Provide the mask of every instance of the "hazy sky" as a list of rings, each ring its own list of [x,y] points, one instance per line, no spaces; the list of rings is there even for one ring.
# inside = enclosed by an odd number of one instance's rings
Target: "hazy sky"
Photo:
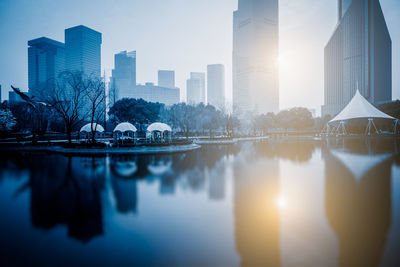
[[[237,7],[237,0],[77,0],[59,1],[51,0],[0,0],[0,81],[3,99],[6,99],[11,83],[27,91],[27,40],[44,36],[64,42],[64,28],[83,24],[103,33],[102,58],[102,68],[109,74],[114,65],[114,54],[124,50],[137,50],[137,77],[139,83],[157,82],[157,69],[172,69],[176,71],[176,85],[185,91],[187,79],[191,71],[206,71],[206,64],[223,63],[226,67],[227,91],[231,98],[232,13]],[[337,11],[336,0],[280,0],[280,49],[281,57],[280,102],[281,109],[296,106],[304,106],[319,109],[323,102],[323,50],[336,25]],[[393,43],[393,98],[400,98],[400,0],[380,0],[389,28]]]

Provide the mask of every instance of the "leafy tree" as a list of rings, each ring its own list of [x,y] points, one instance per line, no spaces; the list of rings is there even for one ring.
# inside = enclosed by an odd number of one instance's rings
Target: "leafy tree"
[[[196,119],[198,114],[196,114],[196,110],[195,106],[189,105],[185,103],[178,103],[180,104],[175,104],[169,108],[168,113],[168,122],[170,122],[174,128],[177,128],[184,132],[186,139],[188,139],[191,131],[195,128],[197,124],[197,120]]]
[[[136,123],[141,124],[139,125],[147,124],[159,121],[163,112],[164,108],[164,104],[158,103],[154,103],[148,102],[142,99],[124,98],[124,99],[117,101],[110,109],[108,113],[110,117],[111,122],[115,124],[115,125],[122,122],[129,122],[133,124]]]
[[[393,102],[381,105],[378,108],[383,112],[398,119],[400,119],[400,100],[398,100]]]
[[[216,130],[220,127],[222,119],[222,113],[213,106],[209,105],[205,106],[201,104],[197,106],[196,107],[197,111],[196,113],[199,118],[198,119],[203,129],[206,129],[209,133],[210,138],[212,138],[212,134],[214,130]]]
[[[271,112],[270,113],[264,114],[262,114],[256,117],[256,129],[262,132],[262,133],[264,136],[267,131],[275,126],[275,114]]]
[[[6,133],[10,131],[14,128],[16,124],[16,120],[12,113],[9,109],[0,109],[0,134]]]
[[[314,126],[314,121],[312,117],[312,113],[307,109],[305,108],[297,107],[289,110],[284,110],[278,113],[276,117],[276,121],[279,127],[286,129],[284,130],[291,129],[295,129],[297,130],[309,128],[313,126]]]

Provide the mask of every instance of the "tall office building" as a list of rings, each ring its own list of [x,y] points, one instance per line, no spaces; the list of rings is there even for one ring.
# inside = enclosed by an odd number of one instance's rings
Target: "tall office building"
[[[187,80],[187,102],[191,104],[205,103],[205,73],[197,72],[191,72],[190,75],[190,79]]]
[[[239,0],[238,10],[234,12],[233,27],[233,104],[243,112],[248,112],[257,111],[258,113],[279,112],[279,79],[277,62],[279,47],[279,7],[278,0]]]
[[[357,88],[357,83],[360,92],[367,100],[373,104],[380,104],[391,101],[392,97],[392,48],[391,39],[380,4],[378,0],[338,0],[338,23],[332,36],[325,48],[325,60],[324,105],[322,108],[322,116],[329,115],[334,116],[342,110],[349,102],[354,95]]]
[[[225,70],[224,65],[220,64],[207,65],[207,102],[212,105],[218,108],[223,108],[225,105]]]
[[[0,84],[0,104],[2,101],[2,88]]]
[[[28,41],[28,86],[30,95],[40,96],[47,87],[53,85],[54,81],[61,72],[65,70],[65,53],[64,44],[60,42],[44,37]]]
[[[159,70],[158,73],[158,86],[168,88],[175,88],[175,72],[171,70]]]
[[[101,52],[102,34],[85,26],[81,25],[75,27],[69,28],[65,30],[65,37],[66,59],[66,69],[73,72],[77,71],[82,73],[86,76],[99,77],[101,76]]]
[[[112,72],[111,83],[111,87],[113,91],[116,95],[112,97],[117,100],[131,96],[131,92],[136,85],[136,51],[128,52],[124,51],[114,55],[115,64],[114,62],[115,66]]]

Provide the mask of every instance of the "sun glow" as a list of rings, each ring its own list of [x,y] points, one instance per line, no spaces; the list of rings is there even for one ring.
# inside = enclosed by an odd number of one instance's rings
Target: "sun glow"
[[[279,55],[277,59],[277,65],[280,71],[286,70],[289,69],[290,65],[290,61],[289,58],[283,55]]]
[[[276,200],[276,205],[281,209],[287,208],[286,207],[287,205],[286,200],[283,196],[279,196]]]

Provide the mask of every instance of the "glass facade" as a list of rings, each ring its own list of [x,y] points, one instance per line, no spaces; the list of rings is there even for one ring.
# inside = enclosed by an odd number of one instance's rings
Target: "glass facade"
[[[65,30],[65,44],[67,61],[66,62],[66,67],[69,71],[76,72],[82,72],[86,76],[101,77],[101,52],[102,34],[96,31],[84,26],[80,25],[80,26],[73,27]]]
[[[31,95],[40,96],[45,88],[51,85],[60,72],[64,71],[65,67],[65,51],[64,44],[45,37],[40,38],[28,41],[28,82],[29,92]]]
[[[115,95],[116,100],[121,99],[130,95],[130,91],[136,86],[136,51],[129,52],[124,51],[114,55],[115,67],[112,71],[112,77],[111,79],[112,83],[112,87],[115,88],[116,96]]]
[[[279,7],[278,0],[239,0],[238,10],[234,12],[233,31],[233,105],[244,112],[251,111],[256,111],[260,113],[275,112],[279,112],[279,77],[277,61],[278,57],[279,41]]]
[[[162,87],[171,88],[175,88],[175,72],[171,70],[159,70],[158,73],[158,86]]]
[[[222,108],[225,104],[225,69],[224,65],[220,64],[216,64],[212,65],[208,65],[207,68],[207,102],[217,108]]]
[[[328,115],[333,116],[339,113],[349,102],[354,95],[358,87],[359,91],[367,100],[373,104],[381,104],[392,100],[392,83],[391,40],[380,5],[379,0],[353,0],[344,15],[340,20],[331,38],[325,48],[325,82],[324,89],[325,93],[324,105],[322,109],[322,116]]]
[[[190,77],[191,78],[187,80],[187,102],[191,104],[206,103],[205,94],[205,73],[197,72],[191,72]]]

